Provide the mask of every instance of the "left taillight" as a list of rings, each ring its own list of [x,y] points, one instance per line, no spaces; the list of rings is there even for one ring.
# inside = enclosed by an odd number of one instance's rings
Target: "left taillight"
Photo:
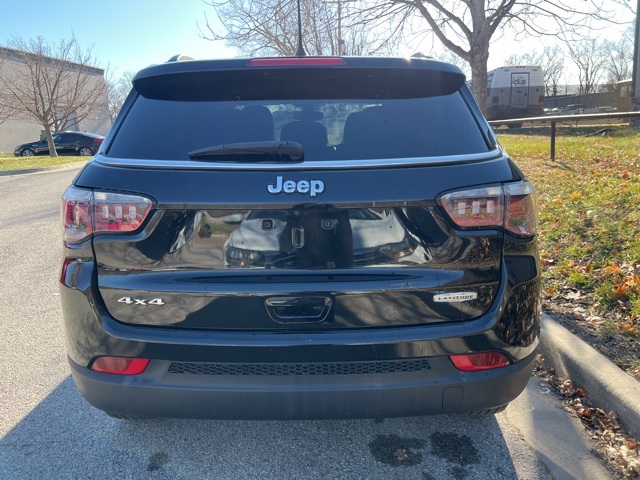
[[[62,210],[64,234],[64,241],[68,243],[78,243],[89,237],[92,233],[93,229],[91,218],[91,205],[92,191],[80,189],[73,187],[69,187],[64,194],[62,198]]]
[[[148,198],[137,195],[124,194],[86,190],[70,186],[62,197],[62,209],[64,233],[64,241],[68,243],[79,243],[87,239],[93,234],[105,232],[114,233],[126,233],[139,229],[151,210],[153,202]]]

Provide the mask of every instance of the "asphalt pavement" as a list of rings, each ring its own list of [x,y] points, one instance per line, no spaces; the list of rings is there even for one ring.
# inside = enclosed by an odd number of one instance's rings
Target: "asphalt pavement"
[[[138,421],[113,420],[84,402],[70,377],[65,353],[57,283],[61,252],[60,195],[78,171],[70,170],[0,177],[0,399],[0,479],[81,478],[109,479],[226,478],[429,479],[521,479],[608,478],[612,476],[594,454],[580,422],[563,410],[557,398],[532,378],[525,392],[504,413],[488,417],[450,415],[377,420],[308,421],[206,421],[165,419]]]

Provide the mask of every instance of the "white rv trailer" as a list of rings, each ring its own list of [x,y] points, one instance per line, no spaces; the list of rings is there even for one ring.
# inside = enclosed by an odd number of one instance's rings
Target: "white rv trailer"
[[[497,120],[543,116],[544,96],[544,88],[543,69],[538,66],[505,66],[488,72],[487,87],[488,103],[487,116],[488,120]]]

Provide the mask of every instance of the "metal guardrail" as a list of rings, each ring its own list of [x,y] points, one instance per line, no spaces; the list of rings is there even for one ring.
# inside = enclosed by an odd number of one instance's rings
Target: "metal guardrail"
[[[577,121],[599,119],[612,119],[621,118],[640,117],[640,111],[632,112],[617,112],[590,114],[549,115],[547,116],[513,119],[503,120],[495,120],[487,122],[492,126],[509,125],[537,122],[542,123],[550,122],[551,128],[550,160],[555,161],[556,139],[556,126],[557,122],[568,121]]]

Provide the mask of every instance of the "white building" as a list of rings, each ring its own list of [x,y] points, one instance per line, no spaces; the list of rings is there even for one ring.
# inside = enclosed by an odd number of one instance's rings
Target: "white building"
[[[13,117],[0,124],[0,153],[12,153],[17,145],[40,139],[44,127],[33,120],[25,120]],[[66,130],[89,132],[105,136],[111,126],[111,124],[107,102],[107,94],[105,89],[103,105],[77,124]],[[24,52],[5,47],[0,47],[0,69],[27,69],[21,59]],[[83,66],[84,74],[94,77],[96,82],[104,82],[104,69]],[[71,66],[76,64],[68,62]]]

